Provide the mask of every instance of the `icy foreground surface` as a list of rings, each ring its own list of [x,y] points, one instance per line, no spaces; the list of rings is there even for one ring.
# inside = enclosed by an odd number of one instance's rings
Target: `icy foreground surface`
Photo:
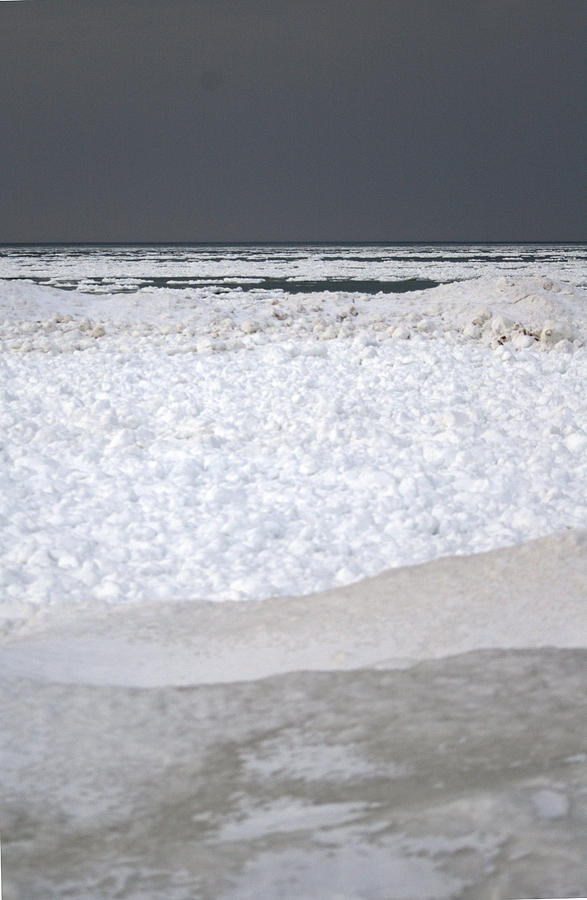
[[[87,604],[206,599],[237,600],[310,592],[360,579],[389,568],[449,555],[482,551],[586,524],[585,307],[580,295],[540,279],[486,279],[393,298],[377,297],[354,302],[355,315],[339,299],[324,299],[318,325],[292,307],[290,321],[274,317],[272,301],[259,299],[254,323],[240,307],[220,326],[214,305],[134,295],[96,298],[28,285],[3,285],[5,352],[0,359],[2,456],[0,568],[3,616],[14,620],[50,603]],[[525,326],[503,318],[509,303]],[[87,321],[88,308],[103,324]]]
[[[384,900],[510,900],[514,897],[578,897],[586,894],[584,855],[586,773],[585,760],[586,651],[545,649],[525,651],[482,651],[421,664],[406,671],[305,672],[236,684],[146,690],[16,681],[1,686],[3,762],[1,769],[4,898],[95,900],[99,898],[197,900]]]

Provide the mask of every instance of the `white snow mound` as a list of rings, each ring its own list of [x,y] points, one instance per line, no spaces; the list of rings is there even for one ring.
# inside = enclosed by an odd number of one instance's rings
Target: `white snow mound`
[[[398,295],[331,292],[301,296],[268,291],[211,293],[205,289],[174,290],[149,288],[126,294],[94,295],[8,281],[0,284],[0,349],[16,352],[64,352],[90,349],[100,337],[120,342],[121,338],[158,340],[170,352],[207,352],[231,349],[261,341],[301,336],[324,340],[353,337],[364,333],[379,341],[393,337],[399,339],[419,334],[431,337],[447,335],[460,341],[480,341],[495,348],[506,343],[518,351],[536,343],[542,347],[569,350],[585,344],[587,333],[587,315],[584,291],[540,276],[513,279],[501,276],[476,279]]]

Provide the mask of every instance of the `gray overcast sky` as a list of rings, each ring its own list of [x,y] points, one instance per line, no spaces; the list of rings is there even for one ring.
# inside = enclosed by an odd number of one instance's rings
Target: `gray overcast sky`
[[[0,4],[0,241],[433,240],[585,240],[585,46],[587,10],[586,0],[32,0]]]

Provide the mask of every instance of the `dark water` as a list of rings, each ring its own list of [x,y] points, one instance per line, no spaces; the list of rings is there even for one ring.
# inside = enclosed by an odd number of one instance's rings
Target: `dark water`
[[[146,288],[176,289],[183,288],[211,288],[223,291],[234,289],[242,291],[265,290],[289,293],[312,293],[328,291],[345,292],[359,292],[363,294],[388,293],[404,293],[438,286],[441,282],[420,278],[412,278],[394,281],[326,278],[319,280],[292,280],[285,278],[270,277],[255,280],[205,279],[185,277],[171,279],[163,276],[155,276],[128,283],[122,277],[120,285],[114,290],[110,279],[96,278],[84,280],[83,287],[87,290],[91,287],[93,293],[127,293]],[[73,279],[50,279],[34,276],[26,280],[32,283],[57,287],[64,290],[80,290],[80,281]],[[4,281],[22,281],[23,279],[12,276]]]

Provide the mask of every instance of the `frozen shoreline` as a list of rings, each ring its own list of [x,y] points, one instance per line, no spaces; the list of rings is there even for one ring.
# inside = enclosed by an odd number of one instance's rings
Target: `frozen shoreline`
[[[514,281],[502,278],[452,285],[399,298],[377,297],[353,301],[356,315],[347,314],[350,302],[332,297],[320,300],[321,324],[312,326],[313,310],[280,319],[266,296],[236,308],[234,297],[199,302],[171,292],[96,298],[27,285],[2,286],[5,352],[0,358],[3,521],[0,616],[19,620],[50,604],[142,603],[199,600],[250,600],[307,593],[354,582],[389,568],[502,547],[587,524],[585,501],[587,432],[584,405],[587,352],[583,344],[586,312],[581,293],[537,278]],[[224,324],[222,304],[232,303],[232,318]],[[505,309],[515,309],[519,324],[503,319]],[[87,319],[99,309],[103,326]]]
[[[585,345],[587,338],[587,315],[584,291],[569,284],[560,284],[542,276],[506,277],[489,276],[397,295],[330,292],[299,295],[267,290],[245,293],[237,291],[212,292],[208,289],[171,290],[151,288],[129,293],[93,295],[17,282],[4,281],[0,286],[0,348],[11,353],[40,352],[54,354],[96,349],[98,339],[109,339],[110,348],[128,352],[127,339],[133,339],[134,347],[158,346],[169,354],[219,352],[246,347],[262,342],[314,337],[319,340],[362,337],[381,342],[392,337],[404,339],[418,335],[461,342],[477,342],[492,348],[504,345],[516,351],[538,344],[542,349],[558,348],[568,350]]]
[[[318,296],[322,322],[312,325],[313,310],[294,314],[258,296],[250,309],[227,309],[160,295],[95,300],[31,286],[0,292],[3,518],[0,670],[3,885],[7,900],[58,898],[148,900],[334,899],[467,900],[585,894],[582,795],[586,788],[584,727],[587,556],[584,303],[579,293],[535,280],[514,282],[457,285],[420,295],[416,312],[388,298],[360,301]]]

